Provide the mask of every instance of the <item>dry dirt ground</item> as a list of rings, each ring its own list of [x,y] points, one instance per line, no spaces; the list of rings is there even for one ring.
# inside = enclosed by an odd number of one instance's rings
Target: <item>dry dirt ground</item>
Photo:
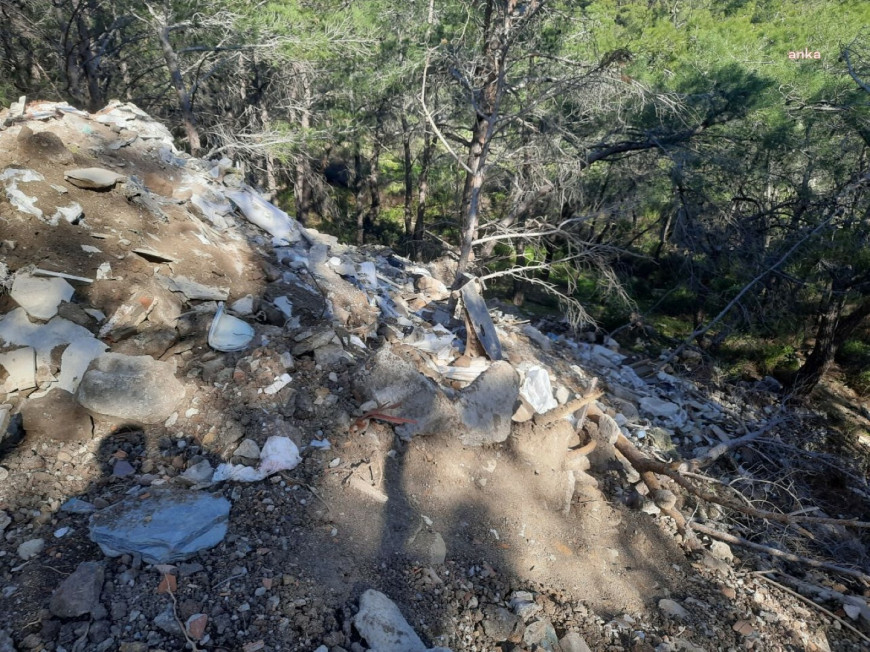
[[[723,561],[705,551],[688,556],[679,547],[670,521],[629,507],[622,471],[602,465],[591,470],[599,485],[576,494],[568,514],[557,513],[536,481],[537,470],[505,444],[466,448],[449,432],[402,443],[388,423],[372,421],[362,431],[352,427],[361,403],[353,381],[365,359],[319,364],[310,352],[293,356],[291,384],[272,396],[259,391],[287,368],[280,355],[294,349],[298,332],[317,327],[322,300],[278,279],[279,264],[264,234],[241,219],[219,234],[181,200],[164,205],[166,224],[115,189],[102,192],[77,188],[63,180],[66,168],[98,166],[141,177],[157,196],[177,196],[182,174],[143,141],[115,150],[109,146],[127,135],[87,117],[68,115],[27,125],[33,133],[52,132],[64,145],[42,147],[16,125],[0,132],[0,170],[21,166],[43,173],[46,183],[22,184],[46,214],[74,199],[85,209],[83,223],[48,225],[0,200],[0,258],[12,273],[28,265],[94,279],[101,263],[110,262],[113,278],[75,286],[74,304],[111,315],[137,291],[164,296],[153,275],[183,275],[207,285],[229,288],[230,302],[249,293],[262,301],[285,294],[302,309],[297,330],[286,329],[267,309],[260,313],[254,344],[245,351],[224,354],[208,348],[206,335],[211,317],[182,302],[177,329],[167,335],[156,328],[112,344],[111,349],[173,361],[187,390],[174,419],[150,427],[96,418],[92,437],[69,440],[59,418],[54,436],[25,436],[0,453],[0,509],[12,518],[0,541],[0,625],[19,650],[190,650],[173,617],[208,615],[199,650],[360,650],[366,645],[351,623],[361,592],[374,587],[391,597],[427,644],[462,650],[554,649],[535,635],[534,622],[550,621],[558,637],[578,631],[592,650],[867,650],[853,632],[753,573],[765,565],[735,549],[733,559]],[[273,434],[289,435],[301,447],[314,439],[329,439],[331,450],[304,449],[300,466],[257,483],[220,483],[204,489],[232,500],[228,534],[220,544],[174,566],[175,588],[159,591],[162,573],[132,555],[108,559],[88,537],[88,516],[58,509],[72,496],[102,507],[123,499],[132,488],[175,482],[182,471],[205,458],[215,464],[230,459],[238,439],[249,438],[261,445]],[[106,564],[100,604],[90,615],[66,620],[47,610],[54,589],[85,560]],[[518,337],[508,356],[567,366],[563,351],[545,353]],[[535,607],[527,623],[515,625],[509,602],[515,591],[529,591]],[[16,551],[21,542],[43,538],[45,550],[25,562]],[[175,262],[155,262],[132,252],[141,247],[156,250]],[[1,296],[0,315],[16,307],[9,296]],[[113,472],[119,459],[132,465],[132,474]],[[686,611],[675,616],[661,599],[673,600]],[[6,397],[15,408],[26,398],[19,394]],[[97,246],[101,253],[85,253],[81,245]],[[81,322],[96,333],[99,323]],[[48,184],[66,187],[63,196]]]

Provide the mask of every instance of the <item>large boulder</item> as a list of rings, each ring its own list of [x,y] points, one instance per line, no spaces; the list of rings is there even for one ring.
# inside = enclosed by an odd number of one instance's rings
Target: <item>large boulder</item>
[[[84,376],[78,389],[77,398],[80,404],[92,413],[145,424],[157,423],[164,420],[170,416],[184,394],[184,386],[175,378],[173,366],[169,363],[157,361],[148,356],[130,356],[114,353],[107,353],[96,358]]]

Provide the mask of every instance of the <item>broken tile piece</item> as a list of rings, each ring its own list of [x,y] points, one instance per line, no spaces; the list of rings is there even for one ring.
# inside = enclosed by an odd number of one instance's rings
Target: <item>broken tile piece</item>
[[[0,354],[0,365],[8,374],[4,385],[0,385],[0,391],[9,392],[28,389],[36,387],[36,372],[35,351],[30,346]]]
[[[29,315],[37,319],[46,320],[50,319],[56,315],[59,304],[63,301],[70,301],[74,292],[74,288],[62,278],[37,278],[27,274],[18,274],[15,278],[10,295]]]

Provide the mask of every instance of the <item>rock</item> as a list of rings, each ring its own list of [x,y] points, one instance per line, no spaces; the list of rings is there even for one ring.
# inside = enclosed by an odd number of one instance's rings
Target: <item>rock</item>
[[[539,620],[528,625],[523,635],[523,642],[530,647],[537,646],[541,649],[552,652],[557,649],[559,641],[552,623],[548,620]]]
[[[15,646],[11,636],[4,630],[0,630],[0,652],[16,652]]]
[[[522,621],[527,622],[542,611],[542,607],[534,601],[533,595],[526,591],[515,591],[512,595],[509,603],[513,611]]]
[[[676,504],[676,495],[671,491],[663,489],[660,489],[653,492],[652,498],[656,505],[662,510],[666,510],[674,508]]]
[[[457,408],[447,397],[437,384],[418,371],[412,363],[393,352],[390,346],[384,346],[370,359],[365,368],[358,373],[354,380],[355,387],[364,398],[374,400],[376,405],[398,404],[402,407],[393,413],[414,422],[395,426],[395,432],[403,439],[409,439],[415,436],[456,432],[458,424]]]
[[[575,632],[569,632],[560,640],[559,644],[562,652],[591,652],[591,649],[581,635]]]
[[[194,485],[207,483],[211,482],[214,472],[211,463],[207,460],[203,460],[190,467],[182,473],[180,477]]]
[[[435,566],[443,564],[446,558],[447,550],[445,541],[440,533],[428,531],[424,528],[409,540],[406,547],[406,552],[410,557],[415,559],[427,566]]]
[[[259,460],[260,456],[260,448],[254,440],[250,439],[244,439],[236,449],[234,454],[239,457],[255,460]]]
[[[730,547],[727,543],[720,541],[713,541],[710,546],[709,553],[714,557],[723,561],[729,562],[733,560],[733,554]]]
[[[64,301],[69,301],[74,293],[74,288],[64,279],[55,277],[49,278],[36,277],[28,274],[19,274],[15,276],[10,294],[11,298],[32,317],[42,320],[49,320],[57,314],[59,304]]]
[[[116,477],[126,477],[131,475],[135,473],[135,469],[128,461],[124,460],[117,460],[113,466],[112,475]]]
[[[85,374],[78,389],[77,398],[80,404],[92,413],[148,424],[152,424],[164,420],[172,413],[184,394],[184,386],[175,378],[173,366],[165,362],[159,362],[148,356],[127,356],[120,354],[108,353],[98,357]]]
[[[111,188],[118,182],[125,177],[109,170],[95,167],[69,170],[64,173],[65,180],[80,188],[98,190]]]
[[[427,648],[405,619],[396,605],[384,594],[369,588],[360,598],[360,608],[354,619],[354,625],[365,640],[369,649],[379,652],[425,652]]]
[[[6,528],[10,525],[12,520],[10,516],[4,511],[0,511],[0,533],[4,532]]]
[[[203,637],[208,620],[207,614],[197,613],[192,615],[186,620],[185,627],[189,636],[194,640],[199,640]]]
[[[113,557],[126,553],[139,553],[147,563],[167,563],[186,559],[200,550],[213,547],[222,541],[226,533],[231,503],[225,499],[189,490],[151,488],[149,497],[143,499],[132,497],[98,511],[90,517],[90,539],[99,544],[105,555]]]
[[[539,330],[530,324],[525,324],[521,330],[522,333],[536,344],[542,349],[549,352],[552,348],[552,341]]]
[[[93,612],[99,602],[104,580],[104,565],[99,562],[81,562],[72,574],[68,576],[54,592],[49,604],[49,609],[53,615],[62,618],[75,618]]]
[[[512,637],[516,631],[522,628],[522,623],[518,617],[503,607],[489,606],[484,609],[483,627],[487,636],[498,642],[504,641]]]
[[[458,402],[460,418],[463,426],[459,433],[459,439],[464,445],[474,446],[505,441],[510,434],[512,417],[519,392],[519,379],[511,364],[503,360],[494,363],[463,391]]]
[[[630,401],[611,396],[609,399],[610,402],[618,412],[622,414],[628,422],[635,423],[640,419],[640,415],[634,404]]]
[[[173,605],[169,603],[154,619],[154,625],[167,634],[172,636],[183,637],[183,632],[175,616],[173,609]]]
[[[60,511],[68,513],[83,514],[89,514],[94,512],[97,508],[92,503],[76,498],[71,498],[63,503],[60,508]]]
[[[640,399],[639,406],[641,410],[653,416],[672,420],[677,419],[681,416],[682,411],[680,405],[651,396],[645,396]]]
[[[658,606],[661,611],[667,615],[679,619],[684,620],[688,618],[689,614],[686,609],[674,600],[666,599],[662,599],[658,601]]]
[[[93,431],[92,421],[88,413],[76,401],[72,394],[62,389],[53,389],[44,396],[27,401],[22,408],[23,427],[29,440],[36,442],[51,440],[67,442],[87,441],[91,439]]]
[[[429,299],[437,301],[447,298],[451,293],[444,283],[437,279],[429,276],[422,275],[417,278],[415,282],[415,287],[417,291],[427,295]]]
[[[22,543],[17,548],[17,553],[20,558],[24,560],[28,560],[38,555],[43,551],[45,544],[42,538],[28,540]]]

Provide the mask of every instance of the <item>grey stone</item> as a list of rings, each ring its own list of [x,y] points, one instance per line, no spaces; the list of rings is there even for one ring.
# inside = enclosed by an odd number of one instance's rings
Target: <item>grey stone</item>
[[[92,503],[76,498],[71,498],[63,503],[60,508],[60,511],[68,513],[83,514],[88,514],[93,513],[96,509]]]
[[[384,594],[369,588],[360,598],[360,608],[354,619],[354,624],[357,630],[366,641],[369,648],[381,652],[425,652],[426,648],[422,641],[407,622],[396,605]]]
[[[561,652],[592,652],[589,646],[580,634],[576,632],[568,632],[560,641]]]
[[[380,405],[400,405],[401,409],[395,413],[414,422],[396,426],[395,431],[401,438],[408,439],[420,435],[429,435],[447,432],[455,432],[458,422],[456,406],[447,398],[437,384],[418,371],[412,363],[395,354],[389,346],[383,346],[372,358],[365,369],[356,376],[355,384],[362,395]]]
[[[173,365],[165,362],[159,362],[148,356],[126,356],[121,354],[107,353],[96,358],[84,376],[77,392],[77,399],[82,406],[93,413],[149,424],[163,421],[172,413],[184,394],[184,386],[175,378]]]
[[[207,460],[203,460],[190,467],[181,474],[181,478],[193,484],[199,484],[211,482],[214,472],[211,463]]]
[[[0,630],[0,652],[17,652],[13,641],[10,635],[4,630]]]
[[[428,566],[439,565],[443,564],[446,558],[447,550],[445,542],[441,534],[437,532],[432,532],[424,529],[415,535],[408,543],[407,550],[408,555],[422,563]]]
[[[511,365],[503,360],[494,363],[475,380],[470,386],[463,391],[459,401],[459,411],[463,427],[459,434],[460,441],[466,445],[480,445],[488,443],[498,443],[506,440],[510,434],[512,416],[519,392],[519,377]]]
[[[64,173],[65,180],[80,188],[89,189],[107,189],[112,187],[119,181],[125,177],[109,170],[101,168],[92,167],[69,170]]]
[[[90,416],[76,401],[72,394],[62,389],[53,389],[44,396],[27,401],[22,408],[23,427],[28,437],[34,441],[55,440],[67,442],[91,440],[93,428]]]
[[[684,607],[675,601],[670,599],[661,599],[658,604],[659,609],[665,614],[678,619],[684,620],[688,618],[689,614]]]
[[[20,544],[17,549],[17,553],[21,559],[28,560],[40,554],[44,548],[45,544],[43,539],[39,538],[26,541]]]
[[[10,516],[4,511],[0,510],[0,533],[4,532],[6,528],[10,525],[12,520]]]
[[[183,632],[174,614],[172,604],[166,606],[154,619],[154,625],[167,634],[180,637],[183,636]]]
[[[92,612],[98,604],[104,581],[104,565],[99,562],[81,562],[72,574],[68,576],[54,592],[49,604],[49,608],[52,614],[61,618],[75,618]]]
[[[518,617],[503,607],[489,606],[484,609],[484,614],[483,625],[486,635],[498,642],[499,641],[505,641],[513,635],[517,629],[522,627],[522,623]]]
[[[236,449],[234,454],[237,456],[249,459],[260,459],[260,448],[254,440],[250,439],[244,439]]]
[[[150,497],[143,499],[132,497],[93,513],[90,522],[90,539],[99,544],[105,554],[112,557],[127,553],[139,553],[147,563],[167,563],[186,559],[201,550],[213,547],[222,541],[226,533],[231,503],[224,498],[189,490],[152,488]]]
[[[534,622],[528,625],[525,630],[523,637],[523,641],[529,646],[539,646],[539,648],[552,652],[558,648],[559,641],[554,628],[550,621],[545,619]]]
[[[130,463],[125,460],[117,460],[113,467],[112,475],[116,477],[125,477],[131,475],[135,473],[135,469]]]

